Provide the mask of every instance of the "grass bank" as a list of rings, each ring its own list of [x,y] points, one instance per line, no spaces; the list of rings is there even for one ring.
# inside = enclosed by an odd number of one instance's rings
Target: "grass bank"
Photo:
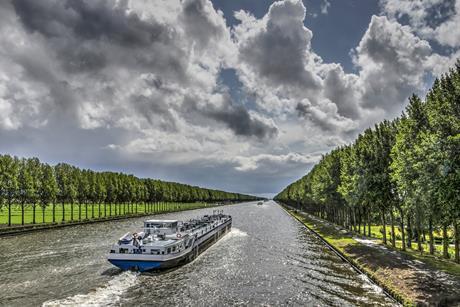
[[[22,225],[22,211],[19,205],[12,206],[12,226],[7,226],[8,217],[5,208],[0,212],[0,235],[9,235],[39,230],[76,225],[114,220],[166,213],[197,209],[218,206],[217,204],[203,203],[205,202],[186,203],[164,202],[151,205],[143,204],[122,205],[118,204],[94,204],[82,205],[80,209],[78,205],[65,204],[63,209],[61,204],[55,206],[54,211],[54,218],[55,222],[53,224],[53,207],[42,208],[36,205],[35,212],[35,223],[33,223],[33,206],[26,206],[24,209],[24,225]]]
[[[410,252],[403,253],[397,250],[382,245],[379,241],[361,237],[337,226],[304,213],[285,207],[288,212],[307,227],[318,235],[344,258],[367,275],[377,284],[384,289],[393,297],[404,305],[410,306],[425,305],[456,306],[460,304],[460,265],[447,261],[439,263],[439,259],[430,259],[429,255],[414,255]]]
[[[169,202],[163,202],[152,205],[142,204],[84,204],[80,206],[77,204],[71,205],[66,203],[63,208],[61,204],[56,204],[54,209],[55,215],[55,222],[68,221],[73,221],[104,218],[118,216],[122,216],[130,214],[158,213],[201,208],[212,205],[204,202],[187,203]],[[51,205],[44,208],[36,204],[35,209],[35,224],[48,223],[53,223],[53,209]],[[11,215],[12,225],[22,225],[22,211],[20,205],[13,205]],[[33,224],[33,206],[27,204],[24,208],[24,224]],[[7,226],[8,218],[7,208],[3,207],[0,211],[0,227]]]
[[[434,255],[442,259],[442,248],[443,250],[442,241],[442,235],[440,230],[436,230],[433,232],[435,241],[434,248]],[[383,226],[379,225],[371,225],[371,237],[376,239],[383,240]],[[401,237],[402,235],[399,226],[395,226],[395,236],[396,238],[395,243],[396,247],[401,248],[402,242]],[[448,250],[449,255],[450,259],[454,259],[455,248],[454,248],[453,244],[450,244]],[[429,254],[429,244],[426,239],[421,244],[424,252]],[[417,249],[417,244],[415,241],[412,245],[412,248],[407,248],[408,251],[417,254],[419,253]],[[389,242],[390,245],[391,237],[391,225],[387,225],[387,239]],[[449,239],[454,237],[453,230],[449,230],[448,233]]]

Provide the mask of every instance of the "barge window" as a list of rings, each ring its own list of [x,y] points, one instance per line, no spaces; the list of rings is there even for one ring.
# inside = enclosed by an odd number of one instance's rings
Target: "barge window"
[[[171,248],[168,248],[167,251],[168,254],[171,253]]]
[[[174,252],[176,251],[176,247],[175,245],[172,249],[173,253]]]

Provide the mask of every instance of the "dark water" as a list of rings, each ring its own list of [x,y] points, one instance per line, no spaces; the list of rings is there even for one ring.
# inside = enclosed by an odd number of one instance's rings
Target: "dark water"
[[[391,301],[375,286],[332,253],[298,223],[273,202],[268,202],[261,206],[249,203],[225,207],[225,212],[233,216],[233,230],[193,262],[169,272],[141,275],[130,272],[121,272],[109,264],[105,258],[111,244],[127,231],[137,230],[142,224],[142,219],[135,219],[64,228],[59,230],[34,233],[13,238],[0,238],[0,305],[15,306],[107,305],[126,306],[157,305],[161,306],[178,305],[205,306],[238,305],[343,306],[362,305],[385,306],[392,305]],[[210,212],[212,208],[161,215],[162,218],[186,219]]]

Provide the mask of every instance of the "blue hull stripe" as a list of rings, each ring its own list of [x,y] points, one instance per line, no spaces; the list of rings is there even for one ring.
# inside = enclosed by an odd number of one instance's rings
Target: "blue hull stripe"
[[[109,260],[112,264],[118,267],[123,270],[136,270],[141,271],[141,272],[160,268],[162,262],[156,261],[146,261],[124,260],[116,260],[110,259],[112,260]]]

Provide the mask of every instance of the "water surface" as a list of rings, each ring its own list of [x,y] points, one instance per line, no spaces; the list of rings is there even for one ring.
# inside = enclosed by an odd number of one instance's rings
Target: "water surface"
[[[130,272],[121,272],[105,260],[111,244],[128,231],[138,230],[144,218],[99,223],[65,228],[0,239],[0,305],[17,306],[105,305],[126,306],[156,305],[167,306],[213,306],[232,305],[349,306],[360,305],[389,306],[393,304],[379,288],[370,283],[366,277],[359,275],[274,202],[266,202],[262,207],[253,202],[223,207],[225,212],[233,216],[233,230],[193,262],[179,268],[161,273],[141,274]],[[211,208],[159,215],[154,218],[186,219],[213,212]]]

